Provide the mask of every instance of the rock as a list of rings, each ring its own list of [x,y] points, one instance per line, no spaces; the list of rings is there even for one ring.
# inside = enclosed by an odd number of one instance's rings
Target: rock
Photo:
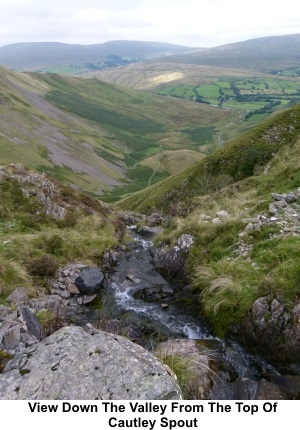
[[[82,299],[82,305],[86,305],[92,302],[96,299],[97,295],[95,294],[91,296],[84,296]]]
[[[40,298],[30,300],[29,304],[32,309],[40,310],[45,309],[46,309],[52,312],[55,317],[60,318],[65,316],[65,310],[62,304],[62,298],[56,295],[51,295],[53,296],[47,296]]]
[[[169,308],[169,304],[167,303],[161,303],[161,308],[164,309],[168,309]]]
[[[80,291],[79,290],[73,282],[69,279],[67,279],[66,282],[66,287],[69,293],[76,295],[80,294]]]
[[[282,400],[286,399],[284,394],[277,385],[274,384],[265,380],[255,381],[248,378],[238,378],[233,384],[234,389],[233,394],[233,399],[236,400]]]
[[[3,341],[5,349],[9,351],[13,350],[17,347],[19,342],[20,342],[20,325],[16,325],[12,327],[11,327],[8,332],[4,335],[4,337]]]
[[[92,295],[99,291],[104,282],[104,274],[97,269],[88,269],[81,272],[79,276],[75,279],[75,284],[76,286],[82,294],[87,295]]]
[[[272,198],[276,201],[280,201],[284,199],[284,196],[281,194],[275,193],[271,193]]]
[[[220,222],[221,221],[220,218],[213,218],[211,222],[214,224],[216,224]]]
[[[288,204],[293,203],[297,201],[297,197],[293,192],[289,192],[291,193],[286,194],[284,199]]]
[[[254,230],[254,224],[252,223],[248,223],[246,227],[245,226],[245,231],[248,232],[250,232]]]
[[[227,217],[229,216],[228,212],[227,212],[223,210],[220,211],[216,213],[216,217]]]
[[[15,289],[6,299],[7,302],[13,304],[18,304],[23,301],[28,297],[28,290],[24,287],[19,287]]]
[[[23,320],[26,324],[28,332],[31,334],[37,338],[35,339],[41,340],[45,338],[46,334],[44,330],[36,316],[32,313],[29,307],[23,307],[20,312],[20,315]]]
[[[180,236],[176,245],[172,247],[163,247],[154,249],[153,254],[153,263],[157,271],[169,282],[177,283],[181,284],[189,282],[188,276],[186,268],[186,262],[190,248],[192,244],[194,239],[190,234],[184,234]]]
[[[276,207],[274,203],[270,203],[269,206],[269,212],[271,215],[275,215],[278,211],[277,205]]]
[[[149,237],[154,236],[152,235],[157,234],[158,231],[157,228],[153,227],[143,226],[136,228],[136,231],[139,235]]]
[[[210,398],[214,384],[214,379],[217,379],[216,373],[212,369],[215,361],[213,356],[214,352],[209,349],[209,348],[199,344],[196,340],[184,339],[172,339],[165,342],[160,343],[155,353],[161,359],[171,363],[179,358],[181,363],[180,368],[181,376],[184,381],[185,388],[189,394],[189,399],[199,399],[206,400]]]
[[[86,332],[83,328],[71,326],[59,330],[41,342],[19,354],[5,366],[4,372],[0,376],[0,396],[1,400],[20,399],[52,399],[59,400],[63,399],[78,400],[125,400],[129,399],[156,400],[169,400],[182,399],[181,391],[173,375],[169,373],[168,369],[149,352],[123,337],[95,330],[93,336]]]
[[[254,302],[247,316],[243,319],[240,329],[243,334],[243,340],[248,348],[255,349],[257,352],[262,353],[268,358],[276,362],[285,364],[290,363],[297,363],[300,359],[300,303],[295,304],[290,311],[277,298],[265,297],[261,297]]]

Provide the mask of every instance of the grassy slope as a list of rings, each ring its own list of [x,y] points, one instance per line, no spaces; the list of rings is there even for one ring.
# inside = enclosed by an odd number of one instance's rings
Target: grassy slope
[[[194,235],[194,242],[189,257],[189,271],[195,294],[201,304],[198,311],[209,317],[218,335],[224,335],[229,328],[240,321],[257,298],[267,295],[275,297],[289,309],[299,296],[299,236],[280,233],[282,226],[275,224],[245,233],[245,228],[251,218],[255,218],[259,213],[270,217],[268,210],[269,204],[272,200],[270,192],[286,193],[300,187],[300,105],[277,115],[244,136],[232,142],[186,171],[152,187],[144,195],[140,193],[124,202],[123,206],[133,209],[154,211],[163,208],[169,216],[169,226],[157,240],[157,244],[164,243],[175,243],[181,234],[186,233]],[[228,217],[215,224],[211,221],[221,209],[227,211]],[[249,251],[245,256],[236,253],[240,246]],[[290,229],[298,227],[293,221]]]
[[[125,88],[113,86],[97,80],[80,80],[75,78],[44,74],[37,77],[53,89],[47,93],[47,100],[61,108],[104,127],[111,139],[111,143],[104,146],[103,153],[109,151],[112,159],[117,157],[123,162],[125,167],[131,168],[128,174],[129,180],[134,180],[134,184],[129,184],[122,189],[116,191],[115,197],[121,196],[122,194],[144,188],[148,183],[153,174],[151,163],[147,163],[147,158],[163,150],[174,151],[174,163],[179,163],[180,153],[182,149],[205,152],[206,148],[200,147],[202,138],[202,145],[209,143],[210,147],[217,142],[217,127],[221,128],[235,120],[236,115],[230,111],[203,105],[186,100],[162,98],[147,93]],[[154,182],[167,174],[171,169],[167,168],[159,175],[155,174]],[[207,137],[203,138],[211,128],[215,128]],[[190,164],[194,161],[191,157]],[[183,167],[187,165],[187,160]]]
[[[134,194],[120,203],[123,208],[129,208],[144,212],[152,212],[159,209],[167,213],[175,202],[179,205],[185,206],[187,201],[197,195],[204,195],[217,190],[225,186],[252,176],[258,169],[267,164],[282,147],[293,143],[299,135],[300,129],[300,107],[296,106],[273,117],[259,126],[217,150],[215,153],[198,162],[188,169],[151,187],[147,191]]]
[[[111,184],[117,184],[123,175],[120,167],[111,163],[97,152],[106,143],[111,141],[106,136],[105,130],[96,124],[91,124],[81,118],[67,114],[44,100],[44,94],[50,90],[49,86],[33,77],[23,74],[15,74],[1,67],[0,73],[1,91],[0,89],[1,130],[0,134],[1,158],[1,163],[18,162],[37,170],[46,170],[59,178],[89,191],[97,192]]]
[[[59,75],[15,74],[1,67],[0,73],[1,89],[0,93],[1,125],[0,142],[2,163],[18,162],[35,169],[44,171],[59,179],[96,194],[113,186],[121,185],[126,170],[156,153],[162,148],[168,150],[188,149],[198,151],[198,140],[203,128],[231,120],[231,113],[182,100],[172,101],[147,94],[120,88],[96,81],[85,81],[69,77],[60,77]],[[148,167],[139,166],[129,172],[129,180],[136,180],[136,189],[140,189],[147,185],[153,171]],[[127,187],[130,192],[134,190],[130,182]],[[167,174],[155,175],[155,180]]]
[[[53,204],[57,204],[66,209],[66,217],[62,220],[57,220],[45,213],[45,208],[35,196],[46,177],[40,176],[41,180],[34,185],[30,182],[26,181],[26,190],[31,189],[35,190],[35,194],[28,198],[23,193],[20,185],[14,178],[15,173],[29,179],[30,172],[17,169],[13,166],[5,167],[5,173],[1,169],[0,182],[0,230],[1,234],[0,255],[0,303],[6,304],[5,299],[12,290],[21,285],[27,287],[34,297],[37,288],[45,287],[46,277],[51,277],[59,265],[63,265],[70,262],[82,262],[88,264],[100,264],[103,253],[118,243],[116,232],[120,226],[116,222],[114,214],[108,211],[107,207],[85,195],[61,184],[57,181],[52,182],[50,197]],[[46,194],[48,189],[46,188],[41,190]],[[32,175],[34,182],[38,176]]]

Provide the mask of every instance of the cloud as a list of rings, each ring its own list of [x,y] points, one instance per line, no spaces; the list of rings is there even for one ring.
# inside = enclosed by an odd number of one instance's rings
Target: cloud
[[[49,2],[42,0],[0,0],[0,43],[5,44],[17,42],[38,41],[57,41],[69,43],[101,43],[108,40],[125,39],[162,41],[193,46],[210,46],[244,40],[248,38],[280,34],[300,32],[300,10],[295,4],[295,0],[285,0],[284,6],[279,2],[269,2],[258,0],[252,0],[248,4],[239,0],[89,0],[53,0]]]

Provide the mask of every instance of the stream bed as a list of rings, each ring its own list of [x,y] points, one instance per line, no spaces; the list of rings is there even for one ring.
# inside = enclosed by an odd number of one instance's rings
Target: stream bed
[[[289,376],[282,376],[276,368],[262,357],[249,353],[233,339],[220,339],[212,335],[207,322],[194,317],[187,306],[173,301],[173,288],[156,270],[153,265],[152,242],[135,235],[133,243],[127,245],[127,249],[118,253],[118,260],[106,285],[100,304],[85,307],[85,311],[81,316],[81,323],[90,322],[98,328],[124,335],[153,352],[161,342],[179,339],[192,339],[199,350],[214,357],[210,362],[212,366],[211,375],[213,375],[208,397],[217,400],[236,399],[249,400],[258,399],[273,399],[298,398],[299,377],[294,375],[292,392]]]

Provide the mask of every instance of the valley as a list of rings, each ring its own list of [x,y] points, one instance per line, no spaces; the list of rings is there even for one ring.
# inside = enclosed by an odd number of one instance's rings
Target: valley
[[[76,383],[82,396],[94,398],[134,398],[136,387],[150,376],[139,367],[145,358],[151,369],[151,382],[140,398],[211,399],[300,399],[300,293],[299,289],[300,185],[300,105],[299,66],[293,45],[299,42],[298,34],[289,37],[265,38],[184,54],[170,55],[77,75],[30,71],[19,73],[0,66],[0,385],[8,398],[26,398],[35,386],[35,356],[50,379],[60,375],[67,382],[39,390],[39,398],[73,398]],[[56,345],[68,343],[75,371],[68,380],[68,363],[63,356],[49,360]],[[114,385],[110,378],[117,367],[122,385]],[[138,383],[130,377],[138,367],[141,376]],[[77,370],[81,362],[85,367],[78,384]],[[85,284],[85,277],[98,279],[94,286]],[[162,380],[170,385],[170,392],[165,395]],[[178,375],[179,387],[172,372]]]

